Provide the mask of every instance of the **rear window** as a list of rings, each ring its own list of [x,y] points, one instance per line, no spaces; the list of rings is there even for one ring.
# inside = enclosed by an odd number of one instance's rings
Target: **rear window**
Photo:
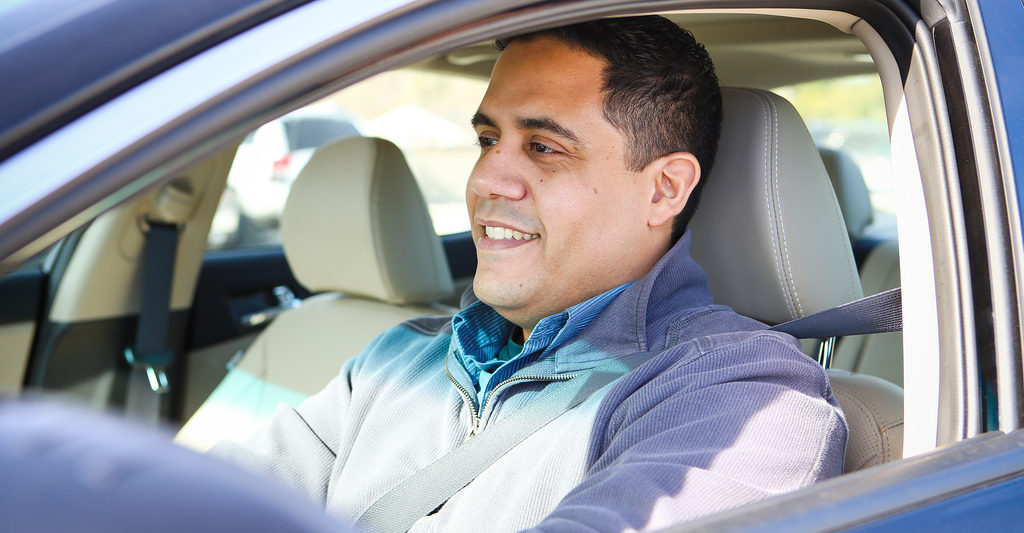
[[[315,148],[335,139],[360,135],[359,131],[351,123],[338,120],[323,118],[304,118],[284,122],[286,136],[291,150],[297,150]]]

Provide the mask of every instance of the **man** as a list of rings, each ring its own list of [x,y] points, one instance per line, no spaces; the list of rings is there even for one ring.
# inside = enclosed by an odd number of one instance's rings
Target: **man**
[[[708,55],[692,36],[662,17],[638,17],[589,22],[502,41],[490,85],[473,119],[482,152],[467,185],[467,201],[479,263],[472,291],[464,295],[462,311],[451,319],[420,318],[383,333],[324,390],[295,410],[281,408],[268,428],[243,447],[226,444],[216,450],[291,483],[334,512],[357,519],[401,482],[552,393],[594,377],[633,370],[599,389],[497,457],[467,485],[417,521],[412,531],[513,531],[533,527],[545,531],[615,531],[655,529],[808,484],[841,473],[847,428],[821,368],[801,353],[795,340],[712,303],[704,273],[687,255],[691,236],[682,233],[713,162],[721,118],[719,89]]]

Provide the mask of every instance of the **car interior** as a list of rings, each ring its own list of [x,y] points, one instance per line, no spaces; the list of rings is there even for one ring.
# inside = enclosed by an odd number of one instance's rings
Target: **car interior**
[[[122,354],[135,343],[148,273],[144,260],[149,222],[169,221],[181,227],[169,288],[166,345],[177,357],[167,369],[168,390],[159,400],[160,422],[177,431],[177,442],[203,451],[221,438],[240,438],[267,419],[281,401],[294,405],[323,387],[345,362],[385,329],[422,314],[449,316],[458,310],[460,293],[471,283],[476,258],[468,231],[438,235],[428,199],[437,196],[401,141],[369,134],[328,140],[316,150],[291,184],[278,224],[280,243],[222,248],[210,247],[235,155],[242,136],[157,187],[138,194],[72,231],[20,269],[0,278],[1,295],[23,286],[25,300],[0,320],[0,389],[10,394],[40,393],[100,409],[140,410],[129,400],[133,371]],[[883,224],[859,162],[849,152],[820,141],[781,89],[809,82],[865,76],[877,77],[885,96],[874,102],[892,129],[903,86],[877,34],[852,15],[830,11],[776,10],[769,13],[687,12],[665,14],[703,41],[714,59],[723,88],[725,120],[717,161],[691,227],[694,239],[693,255],[709,275],[715,300],[766,323],[777,324],[901,285],[901,264],[895,224]],[[845,471],[852,472],[900,459],[904,452],[903,340],[900,332],[836,338],[829,371],[832,387],[851,425]],[[441,53],[399,69],[486,82],[498,51],[489,40]],[[832,348],[832,342],[803,341],[809,357]],[[466,126],[477,102],[466,102],[461,112]]]

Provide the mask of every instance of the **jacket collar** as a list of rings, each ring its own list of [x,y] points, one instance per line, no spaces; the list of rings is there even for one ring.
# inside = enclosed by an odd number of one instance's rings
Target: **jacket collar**
[[[697,313],[713,304],[706,275],[689,254],[692,238],[688,230],[667,253],[660,259],[647,275],[630,284],[610,302],[604,310],[576,335],[573,340],[560,346],[551,354],[531,366],[531,372],[559,373],[590,368],[612,356],[619,357],[634,353],[666,348],[667,331],[671,323]],[[464,308],[478,301],[470,288],[463,294],[462,303]]]

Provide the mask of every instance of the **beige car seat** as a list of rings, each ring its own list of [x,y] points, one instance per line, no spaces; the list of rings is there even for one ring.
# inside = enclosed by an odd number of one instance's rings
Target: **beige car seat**
[[[861,285],[843,217],[820,156],[800,116],[790,103],[769,91],[727,88],[723,89],[724,123],[716,162],[690,227],[693,234],[692,255],[707,272],[715,301],[772,325],[804,316],[862,297]],[[845,413],[851,431],[846,454],[847,472],[902,457],[902,389],[877,377],[830,370],[831,385]]]
[[[386,329],[419,315],[455,312],[434,302],[450,297],[453,289],[449,267],[423,198],[399,148],[384,139],[350,137],[319,148],[295,180],[285,206],[281,224],[285,256],[298,281],[314,294],[298,307],[282,313],[261,334],[178,434],[176,441],[204,451],[222,438],[241,438],[270,417],[279,402],[295,405],[325,386],[347,360],[360,353],[373,338]]]

